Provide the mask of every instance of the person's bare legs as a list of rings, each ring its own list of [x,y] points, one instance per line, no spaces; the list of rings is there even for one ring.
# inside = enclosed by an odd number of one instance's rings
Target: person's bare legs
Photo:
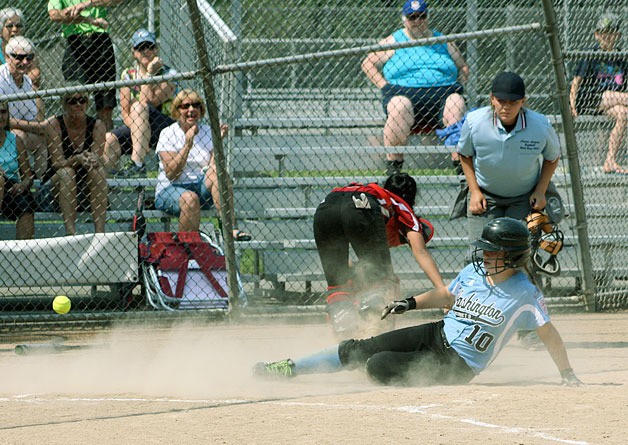
[[[77,197],[76,174],[74,170],[66,167],[58,170],[52,178],[52,190],[53,196],[57,201],[61,210],[67,235],[74,235],[76,231],[75,225],[77,214]]]
[[[447,97],[444,107],[443,112],[443,125],[446,127],[452,125],[461,120],[466,112],[466,104],[463,96],[457,93],[453,93]]]
[[[463,96],[457,93],[453,93],[447,97],[443,111],[443,124],[445,128],[460,121],[466,112],[466,104]],[[451,154],[452,161],[458,161],[458,153],[454,150]]]
[[[221,204],[220,195],[218,186],[217,171],[211,167],[206,171],[204,180],[206,187],[210,192],[219,217],[220,219]],[[240,232],[240,235],[249,235],[249,234],[239,230],[236,225],[233,189],[233,184],[230,178],[227,179],[229,206],[232,210],[231,216],[232,226],[232,232],[235,238]]]
[[[133,148],[132,150],[131,159],[138,165],[143,164],[146,155],[148,151],[151,133],[149,118],[149,105],[136,101],[131,105],[130,118],[132,122],[130,127],[132,144]]]
[[[28,152],[32,157],[33,161],[33,171],[36,178],[41,179],[45,173],[47,166],[48,159],[47,144],[45,138],[37,134],[14,129],[13,132],[21,138]]]
[[[387,109],[388,115],[384,129],[384,145],[387,147],[401,146],[406,145],[411,131],[414,124],[414,113],[411,100],[404,96],[395,96],[388,102]],[[387,160],[392,161],[403,161],[403,153],[387,153]]]
[[[605,172],[619,171],[623,171],[622,167],[617,162],[616,157],[625,137],[628,124],[628,93],[607,91],[603,94],[600,106],[604,114],[614,119],[615,124],[609,135],[608,151],[603,168]]]
[[[99,110],[97,110],[97,116],[105,125],[106,130],[109,131],[114,128],[113,127],[113,108],[106,107]]]
[[[200,199],[198,195],[191,191],[186,191],[179,197],[179,204],[181,211],[179,218],[179,226],[178,230],[182,232],[190,232],[199,231],[200,227]]]
[[[92,217],[94,225],[95,233],[104,233],[105,231],[107,205],[108,191],[108,186],[106,180],[106,174],[103,167],[90,170],[87,174],[87,185],[89,189],[90,197],[90,202]]]
[[[106,133],[104,151],[103,156],[103,160],[105,171],[109,172],[117,167],[118,162],[121,156],[121,147],[119,142],[116,136],[112,132]]]
[[[28,213],[21,216],[17,219],[16,226],[16,238],[19,240],[33,239],[34,235],[34,213]]]

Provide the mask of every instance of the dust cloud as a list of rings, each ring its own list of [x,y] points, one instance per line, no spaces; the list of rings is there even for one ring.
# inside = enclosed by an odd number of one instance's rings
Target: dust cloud
[[[294,379],[288,383],[261,381],[252,376],[251,368],[258,361],[273,361],[291,357],[299,357],[335,343],[328,325],[298,325],[251,326],[225,325],[199,327],[184,325],[171,328],[135,329],[119,328],[85,339],[68,339],[64,345],[80,345],[81,348],[58,353],[15,355],[8,344],[0,356],[0,394],[66,394],[90,396],[107,394],[188,398],[262,398],[275,396],[278,386],[287,391],[299,391],[307,386],[325,388],[325,376]],[[364,384],[366,377],[358,375],[348,378]]]

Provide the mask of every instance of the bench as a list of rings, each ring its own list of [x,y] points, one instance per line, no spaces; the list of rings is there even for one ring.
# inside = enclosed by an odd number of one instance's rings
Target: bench
[[[49,310],[52,296],[62,294],[77,295],[76,287],[86,288],[87,298],[104,297],[110,302],[114,300],[116,305],[121,304],[123,288],[138,281],[138,274],[137,235],[129,232],[113,232],[44,239],[8,241],[0,242],[0,255],[3,259],[0,263],[0,306],[2,311],[11,310],[26,307]],[[97,286],[107,286],[107,290],[102,296],[97,293]],[[77,305],[77,300],[73,300],[73,305]],[[74,290],[67,293],[71,286]]]

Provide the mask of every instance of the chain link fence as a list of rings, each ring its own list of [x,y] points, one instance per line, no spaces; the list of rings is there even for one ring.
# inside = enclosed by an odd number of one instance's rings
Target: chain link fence
[[[228,255],[235,244],[240,286],[248,297],[248,308],[268,312],[291,308],[320,311],[326,284],[313,238],[312,219],[317,205],[333,189],[357,181],[382,183],[390,172],[400,168],[418,182],[415,212],[435,225],[435,237],[428,245],[446,282],[468,261],[467,219],[449,217],[463,178],[452,159],[458,124],[467,111],[488,105],[492,78],[502,70],[518,72],[526,81],[527,107],[547,115],[560,137],[562,156],[553,179],[568,212],[559,225],[565,236],[560,276],[540,278],[551,307],[606,310],[626,307],[626,182],[624,173],[626,109],[626,52],[621,52],[627,5],[608,1],[554,1],[558,29],[549,29],[541,2],[461,0],[427,2],[427,14],[421,1],[402,11],[404,1],[366,0],[357,5],[333,1],[198,1],[210,66],[203,66],[187,1],[102,1],[102,10],[83,3],[52,0],[47,9],[39,2],[21,2],[18,12],[1,13],[3,45],[17,57],[7,55],[8,85],[23,72],[33,78],[38,94],[4,86],[0,94],[18,94],[39,105],[39,115],[25,115],[11,126],[24,142],[32,170],[33,230],[28,215],[0,221],[3,243],[2,318],[10,322],[89,323],[114,317],[148,319],[164,313],[146,301],[136,237],[129,231],[139,201],[144,202],[147,232],[201,230]],[[171,125],[185,128],[207,110],[230,128],[221,143],[233,186],[235,220],[231,222],[228,181],[212,196],[224,205],[228,221],[253,238],[221,242],[219,213],[214,209],[175,217],[169,203],[154,199],[167,170],[155,152],[161,138],[165,146],[184,146],[185,132],[161,131]],[[547,33],[558,32],[563,48],[570,87],[574,74],[590,75],[581,60],[599,60],[595,47],[600,19],[609,14],[616,43],[610,54],[617,63],[618,101],[613,110],[585,109],[574,120],[578,151],[570,150],[559,101],[571,92],[558,90]],[[406,247],[391,250],[395,270],[405,291],[419,291],[432,286]],[[414,98],[422,107],[398,99],[385,76],[441,87],[433,97]],[[75,308],[62,318],[50,310],[53,295],[70,295]],[[86,135],[84,114],[101,118],[94,126],[90,154],[77,155]],[[75,36],[62,30],[80,15],[91,23]],[[35,48],[8,42],[15,31],[29,39]],[[207,306],[191,304],[189,313],[207,314]],[[582,231],[587,234],[590,251],[582,253]],[[201,121],[207,135],[211,126],[206,112]],[[107,62],[106,47],[112,47],[115,63]],[[111,104],[107,89],[115,91],[116,102]],[[18,111],[12,101],[9,110],[13,119]],[[577,216],[579,207],[586,211],[586,219]],[[90,69],[104,56],[103,67]],[[218,161],[218,178],[225,178]],[[14,241],[16,236],[37,241]],[[382,96],[391,98],[384,108]]]

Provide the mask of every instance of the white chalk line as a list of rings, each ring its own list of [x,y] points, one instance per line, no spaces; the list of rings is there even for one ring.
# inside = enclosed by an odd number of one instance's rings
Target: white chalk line
[[[429,410],[443,406],[439,404],[431,404],[416,406],[406,406],[394,407],[381,405],[332,404],[320,402],[262,401],[259,403],[282,406],[322,407],[328,409],[355,409],[367,411],[385,411],[424,415],[432,419],[445,420],[468,424],[483,428],[498,430],[506,434],[519,435],[525,435],[550,441],[572,445],[591,445],[587,442],[560,438],[531,428],[511,427],[488,423],[472,419],[462,418],[431,412]],[[56,397],[52,398],[29,394],[23,394],[10,397],[0,397],[0,402],[40,403],[51,402],[121,402],[125,403],[132,402],[155,403],[192,404],[211,404],[226,405],[256,403],[254,400],[236,399],[211,400],[207,399],[185,399],[163,398],[129,397]]]
[[[458,418],[451,416],[427,411],[443,405],[431,404],[419,406],[409,406],[393,407],[381,405],[351,405],[338,404],[295,402],[267,401],[263,403],[268,404],[288,406],[303,406],[320,407],[336,409],[355,409],[369,411],[382,411],[401,412],[413,414],[420,414],[433,419],[445,420],[469,424],[483,428],[493,429],[498,430],[504,433],[516,435],[525,435],[550,441],[573,445],[590,445],[585,441],[579,441],[559,438],[543,432],[531,428],[511,427],[488,423],[472,419]]]

